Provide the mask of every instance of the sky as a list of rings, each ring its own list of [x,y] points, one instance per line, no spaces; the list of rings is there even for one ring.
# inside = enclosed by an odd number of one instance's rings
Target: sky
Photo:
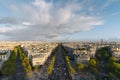
[[[60,41],[58,40],[70,41],[75,40],[73,41],[86,40],[97,40],[104,39],[109,40],[116,39],[120,39],[120,0],[0,0],[0,41],[30,41],[34,40],[47,41]]]

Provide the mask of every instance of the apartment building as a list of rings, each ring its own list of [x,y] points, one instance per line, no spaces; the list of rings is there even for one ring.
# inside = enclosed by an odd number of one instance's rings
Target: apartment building
[[[4,62],[8,60],[11,52],[10,50],[0,50],[0,69],[1,69]]]

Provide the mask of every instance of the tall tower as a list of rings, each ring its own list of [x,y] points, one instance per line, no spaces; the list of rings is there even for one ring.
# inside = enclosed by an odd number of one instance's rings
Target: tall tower
[[[104,43],[102,38],[101,40],[101,44],[103,44]]]

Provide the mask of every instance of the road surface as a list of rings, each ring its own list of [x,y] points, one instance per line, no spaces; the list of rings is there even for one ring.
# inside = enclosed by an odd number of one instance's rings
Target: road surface
[[[60,45],[59,44],[58,50],[56,54],[56,57],[54,65],[52,72],[48,78],[50,80],[71,80],[71,78],[69,74],[68,69],[66,65],[66,63],[62,54],[62,50]]]

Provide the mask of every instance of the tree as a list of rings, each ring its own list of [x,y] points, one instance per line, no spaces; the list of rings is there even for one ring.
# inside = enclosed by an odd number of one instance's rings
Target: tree
[[[110,56],[108,52],[109,51],[104,51],[104,58],[107,59],[110,57]]]
[[[92,69],[93,73],[96,75],[99,73],[98,70],[99,69],[93,68]]]
[[[96,63],[97,64],[96,60],[92,58],[91,60],[90,58],[89,65],[89,66],[96,67]]]
[[[12,51],[10,56],[8,60],[5,62],[4,63],[1,71],[2,75],[11,76],[14,74],[15,74],[16,70],[15,71],[16,63],[16,53],[13,51]]]
[[[84,70],[85,67],[84,64],[80,63],[75,65],[78,66],[76,67],[80,70]]]
[[[114,74],[110,72],[108,75],[108,80],[116,80],[116,78]]]
[[[110,57],[109,61],[110,63],[115,62],[117,61],[116,57]]]
[[[70,73],[73,74],[76,72],[74,68],[73,67],[69,67]]]
[[[35,72],[39,70],[39,65],[38,67],[37,65],[33,67],[33,69]]]
[[[99,50],[98,53],[97,52],[96,56],[99,60],[101,58],[101,54]]]
[[[23,52],[21,55],[20,53],[20,60],[22,60],[26,57]]]
[[[16,46],[13,51],[13,54],[14,52],[17,56],[18,51]]]

